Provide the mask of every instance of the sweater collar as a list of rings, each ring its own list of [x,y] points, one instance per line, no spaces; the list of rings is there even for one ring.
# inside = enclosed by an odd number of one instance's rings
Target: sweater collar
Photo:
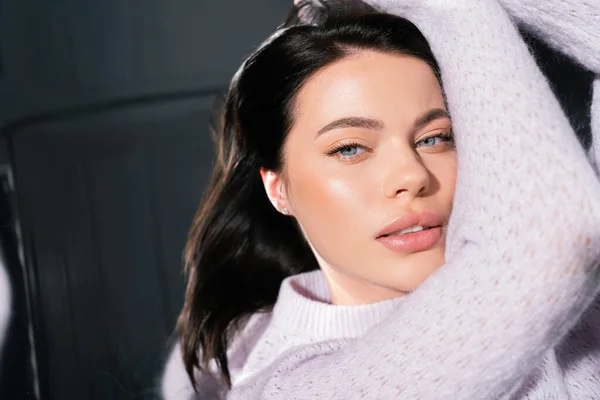
[[[370,304],[354,306],[331,305],[330,300],[330,294],[326,279],[321,270],[295,275],[284,280],[281,286],[277,302],[274,307],[272,323],[280,328],[301,334],[305,333],[323,340],[345,337],[357,337],[365,333],[375,325],[383,321],[400,303],[404,299],[402,297]]]

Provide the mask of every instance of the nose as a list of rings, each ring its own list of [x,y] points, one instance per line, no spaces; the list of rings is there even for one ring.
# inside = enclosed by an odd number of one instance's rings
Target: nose
[[[429,172],[423,163],[419,155],[412,151],[407,151],[400,154],[396,153],[392,160],[388,159],[388,162],[384,170],[383,191],[385,197],[389,198],[406,197],[411,199],[422,195],[429,190],[430,182],[430,176]]]

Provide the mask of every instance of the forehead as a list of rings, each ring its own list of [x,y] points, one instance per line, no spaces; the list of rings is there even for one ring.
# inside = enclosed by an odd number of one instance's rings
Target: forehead
[[[386,120],[394,119],[397,123],[406,120],[412,122],[415,117],[432,108],[445,108],[442,92],[434,72],[426,62],[413,56],[366,51],[361,51],[344,58],[324,68],[308,79],[299,92],[295,109],[298,122],[308,119],[314,122],[349,116],[363,116],[374,117]]]

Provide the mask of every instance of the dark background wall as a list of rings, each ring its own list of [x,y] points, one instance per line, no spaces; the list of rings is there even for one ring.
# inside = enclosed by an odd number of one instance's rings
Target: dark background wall
[[[155,399],[157,380],[169,347],[176,316],[182,302],[184,284],[181,269],[181,253],[186,233],[211,167],[212,149],[207,127],[211,106],[243,59],[282,19],[292,0],[105,0],[96,2],[76,0],[0,0],[0,234],[15,293],[13,322],[0,367],[0,399],[89,400],[95,399]],[[528,37],[583,141],[589,134],[589,117],[585,103],[589,101],[591,76]]]
[[[91,1],[61,0],[3,0],[0,12],[0,46],[1,54],[0,96],[1,164],[8,165],[15,181],[3,191],[4,203],[17,205],[4,218],[4,244],[10,263],[10,272],[16,288],[15,318],[3,362],[0,399],[34,399],[37,390],[42,399],[64,400],[99,399],[152,399],[183,294],[181,253],[186,233],[211,167],[212,147],[207,128],[208,118],[215,96],[221,93],[242,60],[283,18],[291,2],[279,0],[113,0]],[[22,270],[14,233],[19,216],[25,257]],[[32,337],[27,336],[29,314],[33,325]],[[29,291],[30,308],[26,300],[25,282]]]

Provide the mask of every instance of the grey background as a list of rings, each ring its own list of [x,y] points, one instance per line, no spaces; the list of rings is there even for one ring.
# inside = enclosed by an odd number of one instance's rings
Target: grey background
[[[182,303],[184,285],[181,267],[181,254],[187,230],[211,168],[212,146],[206,126],[215,97],[221,94],[244,57],[281,22],[292,0],[101,0],[0,0],[0,167],[1,196],[0,229],[4,254],[15,290],[14,318],[0,368],[0,399],[156,399],[157,380],[169,348],[176,315]],[[587,108],[591,75],[533,41],[533,47],[584,142],[590,130]]]
[[[18,206],[8,218],[13,223],[18,210],[25,244],[26,278],[30,292],[39,391],[43,399],[152,399],[184,293],[181,253],[186,234],[211,166],[212,146],[206,127],[215,96],[223,91],[239,64],[282,20],[292,1],[125,0],[80,1],[72,0],[4,0],[0,12],[0,45],[2,61],[0,80],[0,111],[3,163],[12,165],[15,187],[10,193]],[[27,317],[16,319],[5,356],[0,399],[34,398],[35,390],[28,356]],[[25,290],[17,290],[20,316],[26,316]],[[16,283],[24,279],[14,256],[10,271]]]

